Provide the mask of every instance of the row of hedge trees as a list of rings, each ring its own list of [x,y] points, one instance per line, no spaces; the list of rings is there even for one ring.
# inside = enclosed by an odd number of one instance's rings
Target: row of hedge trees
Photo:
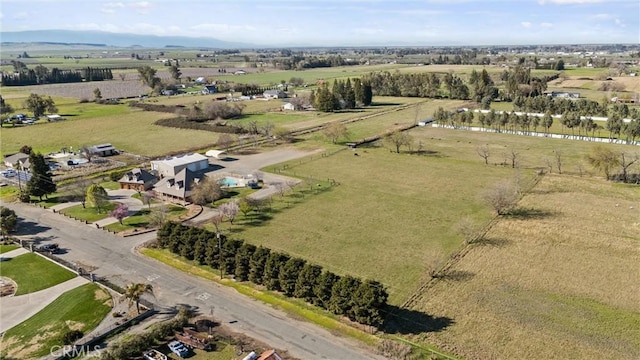
[[[228,239],[221,235],[219,240],[215,233],[199,228],[186,226],[177,223],[167,222],[158,232],[157,238],[159,246],[188,259],[234,275],[237,281],[250,281],[256,284],[263,285],[269,290],[278,291],[289,297],[297,297],[339,315],[343,315],[362,324],[380,327],[384,321],[384,313],[387,305],[388,293],[381,283],[371,280],[363,280],[349,276],[340,276],[329,271],[323,271],[322,267],[288,255],[284,253],[273,251],[262,246],[258,247],[240,240]]]

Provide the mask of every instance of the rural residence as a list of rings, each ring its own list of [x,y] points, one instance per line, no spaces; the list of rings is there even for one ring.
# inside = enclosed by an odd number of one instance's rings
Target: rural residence
[[[8,167],[16,169],[21,169],[23,168],[25,163],[28,163],[29,155],[22,153],[18,153],[5,157],[4,162],[4,164]]]
[[[196,171],[206,170],[209,165],[207,156],[197,153],[191,153],[193,154],[182,155],[162,160],[151,161],[151,169],[157,172],[158,175],[162,178],[176,176],[179,172],[185,168],[195,172]]]
[[[291,111],[296,110],[295,105],[289,102],[288,102],[283,105],[282,106],[282,110],[287,110]]]
[[[122,178],[118,181],[120,185],[120,189],[128,189],[140,191],[145,191],[153,187],[154,184],[158,182],[158,178],[154,175],[147,171],[143,169],[138,168],[134,168],[124,174]]]
[[[168,176],[156,183],[153,189],[157,196],[167,201],[183,204],[189,203],[193,186],[198,183],[203,175],[199,175],[195,172],[187,168],[184,168],[174,176]]]
[[[263,93],[263,97],[268,100],[273,99],[277,99],[286,98],[287,94],[283,91],[279,90],[267,90]]]

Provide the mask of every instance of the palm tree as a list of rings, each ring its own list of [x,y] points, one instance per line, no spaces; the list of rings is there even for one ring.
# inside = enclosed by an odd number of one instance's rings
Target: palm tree
[[[148,293],[153,294],[153,289],[152,285],[148,284],[138,283],[131,283],[126,287],[124,295],[129,301],[129,307],[134,303],[136,304],[137,313],[140,314],[139,305],[140,299],[143,294]]]

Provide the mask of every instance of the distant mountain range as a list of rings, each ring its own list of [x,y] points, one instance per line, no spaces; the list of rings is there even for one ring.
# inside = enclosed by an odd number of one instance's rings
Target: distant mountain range
[[[178,36],[162,36],[116,33],[97,31],[46,30],[35,30],[31,31],[7,32],[0,32],[0,39],[2,43],[54,43],[64,45],[82,45],[97,46],[120,47],[147,47],[154,48],[175,47],[198,48],[219,48],[223,49],[238,48],[246,48],[261,47],[256,45],[237,42],[229,42],[211,38],[203,37],[197,38]]]

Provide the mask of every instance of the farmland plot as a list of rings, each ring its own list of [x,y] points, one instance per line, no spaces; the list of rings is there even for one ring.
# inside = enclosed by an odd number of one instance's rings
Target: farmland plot
[[[410,304],[412,309],[424,311],[435,316],[452,319],[452,325],[439,332],[425,333],[417,337],[469,359],[528,359],[539,358],[578,359],[597,358],[636,359],[640,357],[640,295],[638,291],[640,226],[640,192],[637,187],[614,184],[598,179],[547,175],[536,188],[519,203],[520,215],[500,219],[478,243],[471,245],[469,252],[448,272],[458,276],[437,281]]]

